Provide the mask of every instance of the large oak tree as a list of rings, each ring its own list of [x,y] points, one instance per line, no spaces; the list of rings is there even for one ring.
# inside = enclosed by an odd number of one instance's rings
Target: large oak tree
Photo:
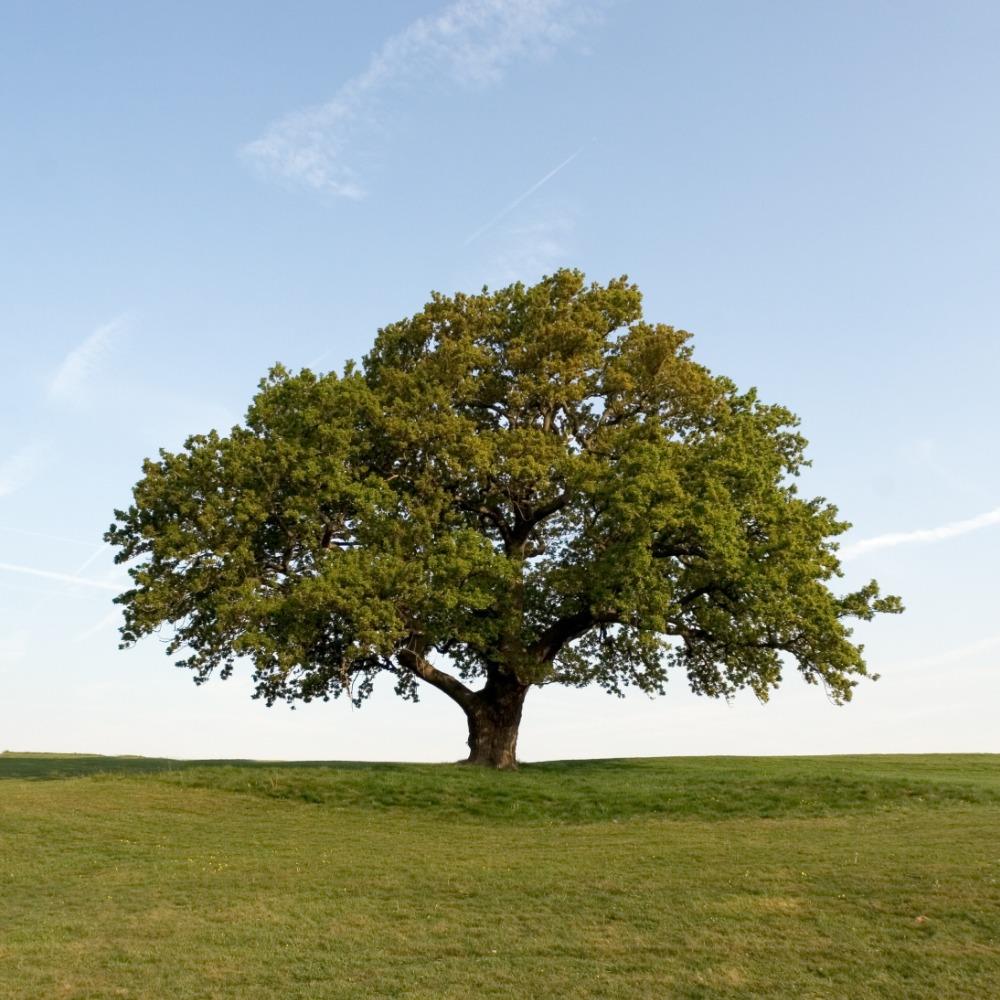
[[[835,540],[848,526],[825,499],[799,497],[794,483],[806,445],[789,410],[765,403],[693,361],[688,333],[643,320],[640,291],[624,278],[588,286],[579,271],[562,270],[534,286],[450,297],[436,294],[419,314],[383,328],[360,368],[349,364],[342,375],[273,369],[262,382],[241,426],[191,437],[181,450],[146,462],[130,508],[119,512],[106,537],[129,568],[134,586],[122,595],[124,646],[168,624],[171,652],[202,681],[249,660],[258,698],[295,702],[346,695],[362,703],[380,673],[392,674],[398,694],[416,700],[421,684],[430,684],[454,700],[468,718],[470,762],[513,768],[524,695],[536,684],[598,685],[618,695],[629,685],[657,694],[677,669],[697,693],[726,697],[745,687],[764,700],[790,664],[840,702],[869,671],[847,621],[900,610],[898,598],[880,597],[876,582],[839,597],[828,585],[840,573]]]

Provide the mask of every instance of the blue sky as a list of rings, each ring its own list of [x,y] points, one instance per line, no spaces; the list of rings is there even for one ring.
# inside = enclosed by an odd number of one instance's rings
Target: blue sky
[[[855,527],[846,542],[846,586],[873,576],[906,600],[908,613],[858,630],[881,677],[843,709],[791,678],[766,707],[747,695],[728,705],[690,696],[680,677],[662,700],[553,689],[531,695],[519,749],[528,758],[642,754],[999,750],[1000,632],[996,611],[1000,526],[997,408],[1000,233],[1000,7],[991,3],[684,3],[455,0],[452,4],[10,3],[0,11],[0,349],[0,748],[207,756],[452,759],[464,743],[462,714],[431,690],[418,707],[395,702],[388,685],[361,712],[343,704],[268,709],[251,699],[247,675],[196,689],[154,640],[120,653],[110,599],[122,577],[99,538],[136,479],[142,458],[195,432],[235,423],[271,363],[334,369],[366,352],[378,327],[419,309],[431,290],[473,290],[576,265],[598,280],[627,272],[643,288],[649,317],[693,330],[699,360],[799,412],[813,461],[803,487],[834,500]]]

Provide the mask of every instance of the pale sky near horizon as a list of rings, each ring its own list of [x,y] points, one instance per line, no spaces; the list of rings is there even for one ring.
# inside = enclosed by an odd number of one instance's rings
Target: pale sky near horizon
[[[1000,751],[1000,624],[996,615],[1000,525],[997,396],[1000,306],[1000,7],[994,3],[682,3],[543,0],[347,3],[9,3],[0,8],[0,351],[0,748],[203,757],[446,760],[461,756],[465,734],[460,711],[433,690],[417,706],[395,700],[388,680],[361,711],[345,703],[269,709],[252,699],[248,671],[196,688],[153,638],[119,652],[112,597],[123,576],[100,540],[115,507],[126,505],[142,459],[192,433],[234,424],[271,363],[331,369],[366,353],[379,326],[415,312],[433,289],[472,291],[575,266],[599,281],[626,272],[643,288],[648,318],[691,329],[698,360],[798,412],[813,461],[801,488],[831,498],[855,527],[845,539],[845,589],[874,576],[909,609],[856,631],[881,678],[840,709],[792,676],[764,707],[747,694],[729,704],[693,697],[678,676],[662,699],[547,688],[528,695],[519,750],[525,759],[686,754]]]

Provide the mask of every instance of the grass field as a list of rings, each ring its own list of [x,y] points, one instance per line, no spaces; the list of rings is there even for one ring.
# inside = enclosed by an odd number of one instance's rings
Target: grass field
[[[31,998],[228,998],[632,998],[1000,998],[1000,758],[987,756],[788,758],[689,758],[537,764],[507,775],[453,766],[207,762],[0,754],[0,998]]]

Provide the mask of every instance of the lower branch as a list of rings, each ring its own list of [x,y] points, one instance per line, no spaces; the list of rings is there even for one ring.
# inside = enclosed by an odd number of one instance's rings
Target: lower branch
[[[403,666],[422,680],[446,694],[468,712],[477,694],[455,677],[434,667],[426,658],[409,645],[397,651],[397,657]]]

